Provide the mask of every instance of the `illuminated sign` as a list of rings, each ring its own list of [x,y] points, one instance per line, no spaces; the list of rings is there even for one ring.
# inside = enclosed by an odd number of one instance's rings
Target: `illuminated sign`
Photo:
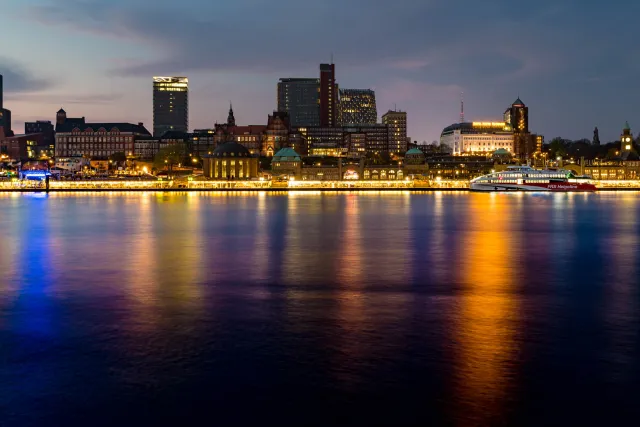
[[[47,176],[51,176],[51,173],[47,171],[41,170],[34,170],[30,171],[23,171],[21,176],[25,179],[30,180],[42,180],[46,178]]]
[[[356,171],[352,170],[347,170],[344,175],[344,179],[351,180],[357,180],[359,179],[359,175]]]
[[[481,128],[486,128],[503,129],[507,127],[507,124],[503,122],[473,122],[471,126]]]

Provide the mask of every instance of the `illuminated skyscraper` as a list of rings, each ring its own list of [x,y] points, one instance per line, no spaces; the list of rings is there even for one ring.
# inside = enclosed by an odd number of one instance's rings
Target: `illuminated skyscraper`
[[[382,123],[388,125],[389,133],[389,137],[388,146],[389,152],[396,153],[405,153],[407,150],[407,113],[400,111],[392,111],[390,110],[382,116]]]
[[[342,126],[357,124],[373,124],[377,123],[377,112],[375,94],[374,90],[344,89],[339,89],[340,98],[339,102],[340,110],[340,122]]]
[[[153,77],[153,131],[154,137],[160,137],[168,131],[188,132],[188,79],[185,77]]]

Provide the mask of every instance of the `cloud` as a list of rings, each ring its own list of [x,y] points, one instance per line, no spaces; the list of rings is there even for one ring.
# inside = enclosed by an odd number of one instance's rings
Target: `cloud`
[[[49,88],[53,85],[52,81],[36,77],[24,67],[18,63],[8,58],[0,57],[0,73],[3,77],[3,89],[5,93],[5,97],[9,98],[11,94],[15,94],[41,91]]]
[[[27,102],[37,102],[47,104],[63,105],[76,104],[86,105],[105,104],[110,104],[123,98],[123,94],[105,94],[101,93],[85,94],[63,93],[49,93],[45,94],[33,93],[27,93],[23,94],[8,95],[7,99],[24,101]]]
[[[182,0],[180,8],[171,7],[168,2],[157,2],[151,9],[147,2],[115,0],[108,2],[73,0],[52,0],[46,5],[32,7],[29,14],[43,24],[60,26],[141,45],[155,54],[155,59],[117,67],[117,72],[122,75],[148,75],[158,73],[183,73],[189,71],[238,71],[258,73],[291,71],[313,67],[333,53],[336,61],[342,69],[382,66],[389,66],[408,71],[439,65],[430,59],[449,49],[449,53],[465,58],[466,53],[478,54],[494,45],[490,40],[511,29],[511,23],[505,21],[488,30],[484,21],[475,17],[479,14],[500,13],[501,1],[484,1],[481,7],[472,5],[461,14],[459,8],[444,0],[399,0],[395,2],[376,0],[327,0],[320,2],[285,0],[274,2],[262,0],[238,0],[221,5],[202,0]],[[509,55],[505,48],[495,54]],[[474,37],[467,39],[467,33],[475,33]]]
[[[605,121],[615,121],[632,109],[640,94],[633,82],[640,68],[640,52],[634,25],[621,25],[620,16],[637,16],[640,12],[640,2],[609,0],[608,7],[582,0],[541,0],[514,5],[512,0],[320,0],[236,0],[228,2],[201,0],[145,0],[31,0],[25,8],[25,16],[47,26],[98,37],[111,53],[120,47],[126,59],[106,60],[105,68],[116,75],[135,78],[161,74],[193,76],[193,83],[221,88],[223,101],[201,95],[204,106],[225,112],[226,99],[248,98],[254,115],[273,109],[275,81],[278,77],[317,76],[317,65],[334,55],[341,87],[376,87],[379,99],[388,108],[396,104],[410,111],[412,132],[434,135],[457,118],[459,91],[465,91],[465,107],[470,117],[498,116],[519,93],[532,108],[531,115],[536,130],[555,135],[581,132]],[[242,92],[249,82],[253,91],[257,81],[268,89],[253,96]],[[434,102],[446,103],[442,113]]]

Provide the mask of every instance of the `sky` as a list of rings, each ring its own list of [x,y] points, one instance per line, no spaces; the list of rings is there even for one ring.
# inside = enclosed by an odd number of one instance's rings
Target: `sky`
[[[375,89],[379,116],[391,108],[408,112],[408,135],[418,142],[437,140],[443,128],[460,120],[460,99],[463,92],[466,120],[499,120],[507,107],[519,97],[528,105],[531,131],[544,135],[547,141],[557,136],[573,139],[592,138],[594,126],[598,126],[602,142],[618,139],[625,122],[640,131],[640,34],[636,25],[640,4],[637,0],[543,0],[520,2],[509,0],[272,0],[1,0],[0,21],[4,39],[0,51],[0,74],[4,74],[5,106],[13,111],[14,131],[22,132],[24,120],[55,120],[55,112],[62,106],[71,117],[84,116],[92,122],[143,122],[148,129],[152,129],[152,76],[187,75],[190,87],[190,129],[207,128],[225,120],[231,100],[238,125],[266,124],[268,114],[276,108],[276,83],[281,77],[318,77],[320,63],[335,59],[337,80],[341,88]]]

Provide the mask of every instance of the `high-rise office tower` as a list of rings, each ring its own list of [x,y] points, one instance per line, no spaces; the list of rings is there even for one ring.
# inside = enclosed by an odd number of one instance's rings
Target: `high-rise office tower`
[[[332,127],[336,126],[338,121],[337,100],[338,96],[335,75],[335,64],[320,64],[320,125],[324,127]]]
[[[339,89],[340,98],[339,102],[340,110],[340,124],[344,126],[356,124],[373,124],[377,123],[377,112],[375,94],[374,90],[364,89],[366,90],[352,89]]]
[[[277,86],[278,103],[277,112],[285,112],[289,114],[291,126],[295,127],[320,126],[319,105],[320,81],[316,78],[281,78]]]
[[[173,131],[188,132],[188,79],[185,77],[153,77],[153,131],[154,137],[160,137],[168,131]]]
[[[390,110],[382,116],[382,123],[388,126],[389,136],[389,143],[388,141],[389,152],[398,153],[403,153],[407,151],[407,113],[400,111],[392,111]]]

